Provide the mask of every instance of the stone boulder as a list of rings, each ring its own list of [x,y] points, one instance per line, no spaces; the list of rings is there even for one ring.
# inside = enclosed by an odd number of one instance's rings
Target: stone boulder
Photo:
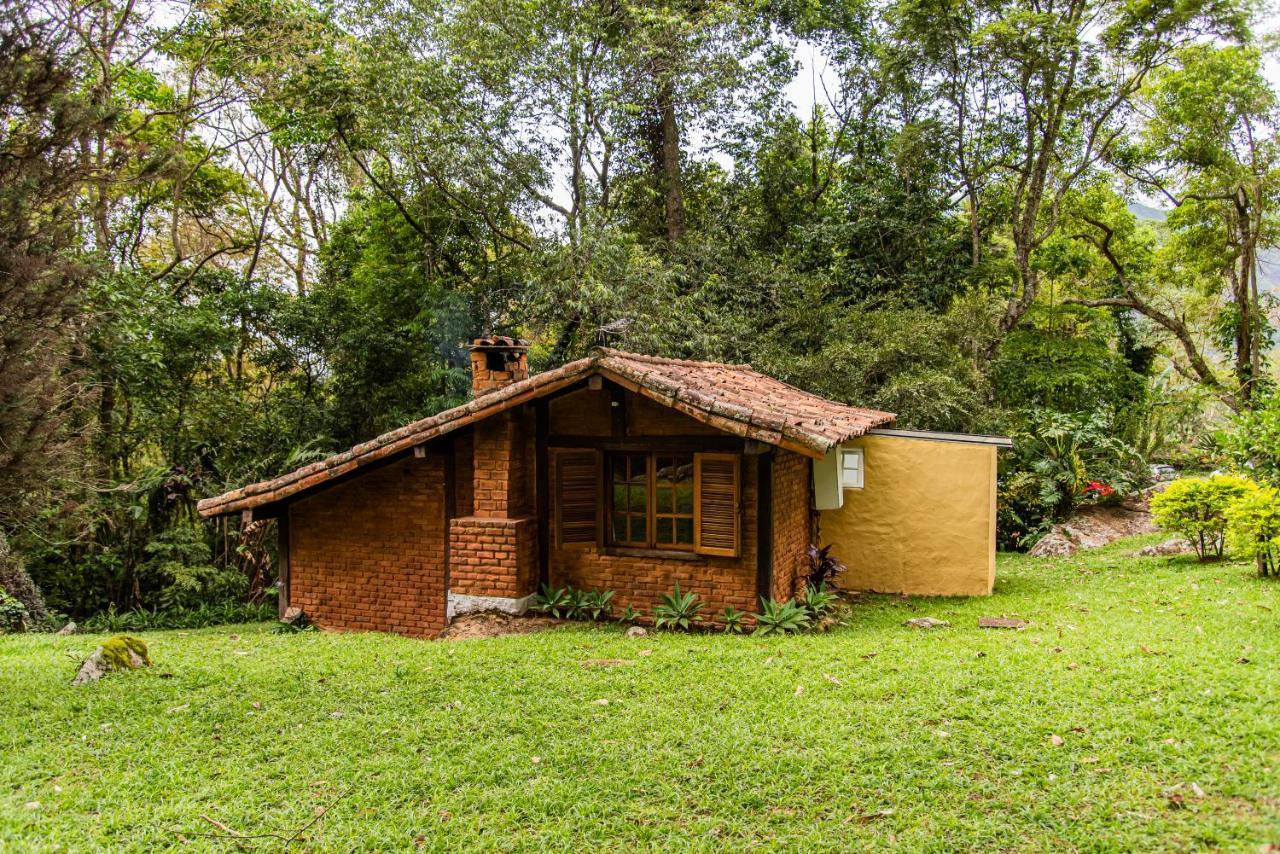
[[[1055,526],[1035,544],[1028,554],[1038,557],[1050,557],[1071,555],[1082,549],[1098,548],[1125,537],[1152,533],[1157,530],[1148,507],[1150,494],[1157,490],[1153,488],[1142,493],[1134,499],[1118,505],[1098,505],[1083,507],[1069,519]]]
[[[951,626],[949,622],[931,617],[919,617],[904,621],[903,625],[906,626],[921,629],[933,629]]]
[[[82,665],[72,683],[74,687],[99,679],[111,672],[127,671],[151,665],[146,643],[138,638],[125,635],[118,635],[104,642]]]
[[[1174,538],[1150,545],[1138,550],[1134,553],[1138,556],[1167,556],[1184,554],[1193,551],[1190,545],[1184,538]]]

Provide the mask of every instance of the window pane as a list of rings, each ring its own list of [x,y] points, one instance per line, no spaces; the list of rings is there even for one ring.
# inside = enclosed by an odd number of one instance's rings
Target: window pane
[[[627,515],[615,512],[612,516],[612,524],[611,539],[616,541],[625,540],[627,532]]]
[[[630,494],[630,499],[629,510],[634,513],[647,513],[646,489],[642,486],[633,486],[629,488]]]
[[[688,519],[676,519],[676,542],[686,545],[690,545],[694,544],[694,520]]]
[[[674,542],[673,537],[673,530],[672,519],[668,517],[658,517],[656,520],[656,541],[661,544],[670,544]]]
[[[677,518],[675,531],[676,535],[675,542],[681,544],[693,544],[694,540],[693,531],[693,520],[690,518]]]
[[[668,513],[672,512],[673,500],[673,493],[670,487],[659,486],[655,488],[655,513]]]
[[[678,485],[675,489],[676,504],[675,505],[675,512],[682,514],[693,514],[693,486],[691,482],[686,482]]]
[[[612,480],[619,482],[626,480],[626,469],[627,461],[625,456],[613,456],[611,459]]]
[[[646,543],[647,539],[646,518],[643,516],[630,516],[630,541],[638,543]]]
[[[623,485],[614,484],[612,494],[613,509],[616,511],[625,511],[628,505],[627,496],[627,487]]]

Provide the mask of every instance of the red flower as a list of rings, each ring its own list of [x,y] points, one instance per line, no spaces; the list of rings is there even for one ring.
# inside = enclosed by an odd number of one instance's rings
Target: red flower
[[[1091,493],[1099,497],[1107,497],[1114,494],[1115,490],[1112,486],[1096,480],[1087,482],[1085,493],[1089,494]]]

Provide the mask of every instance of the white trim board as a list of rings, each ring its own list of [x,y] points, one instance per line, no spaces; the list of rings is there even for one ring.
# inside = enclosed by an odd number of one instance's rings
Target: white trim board
[[[889,437],[971,444],[988,445],[1003,449],[1013,449],[1013,441],[1010,437],[931,431],[923,431],[894,428],[874,428],[867,431],[867,435],[881,435]]]

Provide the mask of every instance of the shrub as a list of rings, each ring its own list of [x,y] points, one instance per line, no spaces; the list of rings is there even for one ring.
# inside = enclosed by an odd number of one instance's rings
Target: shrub
[[[617,619],[619,623],[626,623],[635,622],[640,616],[639,612],[630,604],[628,604],[619,615]]]
[[[27,629],[30,617],[27,607],[17,599],[0,590],[0,632],[22,632]]]
[[[1190,543],[1200,560],[1223,557],[1227,511],[1230,504],[1256,488],[1252,481],[1235,475],[1214,475],[1207,478],[1185,478],[1171,482],[1163,491],[1154,495],[1151,501],[1151,510],[1157,524],[1162,529],[1182,536]]]
[[[807,549],[810,568],[807,578],[808,585],[823,589],[827,585],[833,583],[835,576],[846,571],[847,567],[837,558],[830,554],[832,543],[820,548],[811,544]]]
[[[745,625],[745,621],[746,613],[737,609],[732,606],[726,606],[721,615],[720,619],[725,632],[735,634],[743,632]]]
[[[0,594],[5,594],[22,604],[28,621],[38,622],[48,620],[49,614],[43,596],[27,571],[23,561],[11,548],[4,532],[0,530]]]
[[[691,592],[682,592],[677,581],[672,593],[664,594],[660,603],[652,610],[656,628],[675,628],[688,630],[704,606],[698,599],[698,594]]]
[[[836,595],[823,587],[809,584],[798,598],[798,603],[814,619],[819,618],[832,608],[837,599]]]
[[[1255,403],[1254,407],[1236,416],[1232,430],[1221,435],[1219,440],[1222,446],[1239,467],[1247,467],[1259,478],[1274,485],[1280,485],[1280,392],[1273,391]]]
[[[758,625],[752,635],[763,635],[797,633],[808,627],[810,620],[809,613],[792,599],[782,603],[761,598],[762,612],[753,615]]]
[[[87,632],[112,632],[183,629],[195,629],[235,623],[263,622],[275,619],[277,615],[277,606],[272,602],[254,603],[228,602],[216,605],[203,605],[192,608],[173,608],[153,611],[143,610],[119,612],[112,605],[107,611],[90,617],[80,624],[81,629]]]
[[[1129,493],[1146,469],[1140,453],[1117,437],[1113,422],[1106,413],[1067,414],[1040,409],[1021,411],[1011,430],[1016,445],[1013,453],[1002,459],[998,503],[998,535],[1001,546],[1018,548],[1031,543],[1054,521],[1067,518],[1080,502]]]
[[[1264,487],[1247,491],[1230,504],[1226,512],[1228,532],[1231,548],[1242,557],[1251,557],[1255,560],[1259,575],[1264,577],[1280,575],[1280,490],[1274,487]]]

